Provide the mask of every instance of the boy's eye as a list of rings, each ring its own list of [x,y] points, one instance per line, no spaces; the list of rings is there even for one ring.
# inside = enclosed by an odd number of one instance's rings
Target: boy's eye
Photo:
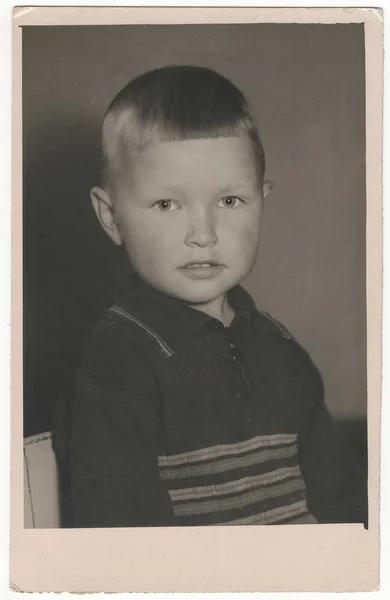
[[[174,211],[172,210],[176,210],[180,207],[174,201],[167,199],[163,199],[158,201],[152,206],[163,212]]]
[[[221,208],[237,208],[242,202],[243,201],[234,196],[229,196],[224,198],[223,198],[219,201],[217,206]]]

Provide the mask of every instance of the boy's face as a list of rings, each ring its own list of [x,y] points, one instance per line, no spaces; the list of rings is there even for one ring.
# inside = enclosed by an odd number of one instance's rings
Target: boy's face
[[[130,151],[124,177],[117,189],[113,211],[114,229],[110,234],[115,243],[124,243],[132,265],[141,278],[153,287],[166,295],[178,298],[199,307],[223,298],[227,291],[243,280],[253,267],[258,250],[263,194],[263,188],[252,144],[247,137],[224,138],[175,141],[156,143],[141,152]]]

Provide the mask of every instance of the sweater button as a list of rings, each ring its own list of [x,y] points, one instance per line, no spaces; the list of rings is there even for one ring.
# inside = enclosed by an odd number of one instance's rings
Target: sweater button
[[[211,330],[217,332],[223,331],[224,327],[223,323],[216,319],[212,319],[214,320],[211,320],[209,325]]]
[[[241,352],[238,348],[234,347],[231,351],[231,355],[233,358],[234,359],[241,362],[243,357]]]

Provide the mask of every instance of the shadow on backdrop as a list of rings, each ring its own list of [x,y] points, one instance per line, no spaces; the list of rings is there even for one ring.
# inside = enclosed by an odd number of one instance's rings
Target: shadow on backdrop
[[[104,308],[109,304],[114,294],[118,271],[121,267],[121,253],[109,240],[101,230],[90,203],[88,190],[99,181],[99,147],[100,123],[78,110],[69,110],[67,114],[52,114],[44,121],[46,126],[24,140],[24,263],[24,432],[25,437],[51,428],[51,408],[59,393],[66,392],[71,384],[82,352],[85,339]]]

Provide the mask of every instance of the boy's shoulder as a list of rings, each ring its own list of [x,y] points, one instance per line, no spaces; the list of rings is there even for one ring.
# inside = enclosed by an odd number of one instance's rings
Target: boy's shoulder
[[[285,339],[296,341],[293,336],[284,324],[283,324],[278,320],[273,317],[269,312],[265,311],[258,310],[257,313],[258,317],[263,323],[265,325],[269,332],[274,334]]]
[[[316,381],[321,383],[322,377],[310,353],[305,347],[289,330],[285,325],[275,318],[268,312],[257,310],[257,317],[261,331],[267,333],[267,340],[272,343],[267,344],[268,357],[271,362],[274,358],[275,361],[284,365],[293,377],[300,375],[309,377]]]
[[[79,375],[98,374],[99,376],[121,380],[126,374],[130,376],[132,372],[145,369],[148,361],[143,360],[143,350],[141,341],[136,329],[129,328],[124,321],[107,309],[92,329],[85,342],[82,360],[79,371]]]

